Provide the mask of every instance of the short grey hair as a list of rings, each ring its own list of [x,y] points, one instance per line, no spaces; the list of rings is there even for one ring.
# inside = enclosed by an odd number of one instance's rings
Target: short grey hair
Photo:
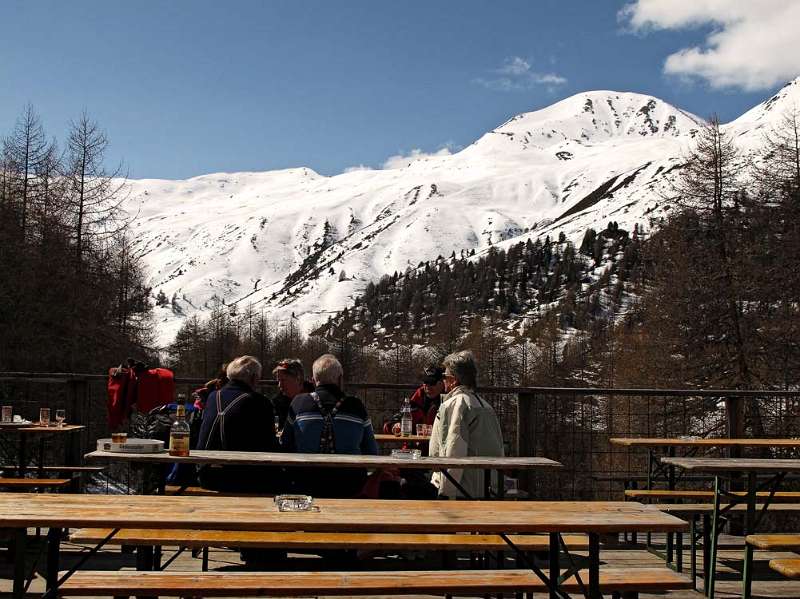
[[[464,350],[450,354],[444,358],[443,365],[446,370],[455,377],[459,384],[474,388],[477,382],[477,368],[475,358],[472,352],[468,350]]]
[[[261,378],[262,370],[262,365],[254,356],[245,355],[234,359],[228,365],[226,371],[227,377],[231,380],[236,380],[250,384],[253,380],[257,381]]]
[[[312,367],[313,377],[316,384],[339,384],[340,380],[343,375],[343,369],[341,364],[335,356],[331,354],[324,354],[314,362]]]

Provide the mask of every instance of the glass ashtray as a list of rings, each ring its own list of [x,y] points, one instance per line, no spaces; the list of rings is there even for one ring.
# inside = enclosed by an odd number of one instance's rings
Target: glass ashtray
[[[421,449],[405,449],[393,449],[391,452],[391,457],[395,458],[406,459],[419,459],[421,456]]]
[[[319,507],[314,505],[312,497],[308,495],[292,494],[283,494],[275,496],[274,502],[280,512],[318,511]]]

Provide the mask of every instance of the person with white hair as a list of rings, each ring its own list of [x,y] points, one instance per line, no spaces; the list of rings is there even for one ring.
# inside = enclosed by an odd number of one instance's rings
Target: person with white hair
[[[443,362],[445,394],[434,421],[429,447],[429,456],[457,457],[474,456],[504,456],[502,431],[496,415],[491,405],[477,394],[477,368],[474,356],[471,351],[459,351],[446,356]],[[483,472],[477,469],[460,470],[454,469],[448,472],[471,497],[476,498],[482,496]],[[455,484],[438,471],[432,474],[431,482],[438,490],[439,497],[456,498],[464,496]]]
[[[364,405],[358,398],[346,395],[343,390],[343,368],[337,358],[330,354],[324,354],[313,363],[312,371],[315,387],[313,392],[299,394],[292,400],[281,437],[281,444],[285,450],[302,453],[332,453],[358,455],[376,455],[378,451],[371,422]],[[305,468],[295,473],[297,491],[320,497],[351,497],[357,494],[365,484],[367,473],[365,469],[347,468]]]
[[[255,390],[262,373],[262,366],[256,358],[251,356],[241,356],[231,361],[226,368],[228,382],[219,389],[209,393],[196,449],[232,451],[279,451],[280,447],[275,436],[273,407],[269,400]],[[214,490],[234,492],[257,492],[280,491],[285,483],[281,470],[246,466],[209,466],[199,469],[199,479],[202,486]]]

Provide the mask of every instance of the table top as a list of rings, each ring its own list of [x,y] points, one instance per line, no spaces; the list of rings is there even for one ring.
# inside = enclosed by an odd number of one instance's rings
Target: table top
[[[48,426],[42,426],[35,423],[22,425],[18,424],[9,425],[0,423],[0,431],[7,432],[15,432],[27,434],[51,434],[70,433],[85,429],[84,425],[65,424],[61,427],[57,427],[54,423]]]
[[[675,466],[689,471],[710,472],[732,472],[736,471],[777,473],[782,472],[800,472],[800,459],[739,458],[699,458],[661,458],[662,463]]]
[[[611,444],[627,447],[746,447],[791,447],[800,448],[800,439],[788,438],[682,438],[653,438],[620,437],[608,439]]]
[[[80,494],[36,494],[2,493],[0,497],[0,528],[43,527],[152,528],[207,529],[267,531],[352,532],[475,532],[479,533],[592,532],[650,531],[657,532],[685,531],[687,522],[649,506],[634,502],[418,501],[350,499],[317,499],[318,511],[296,512],[279,512],[271,499],[252,497],[204,497],[174,496],[165,501],[164,496]]]
[[[380,443],[404,443],[409,442],[420,443],[428,443],[430,439],[430,436],[415,435],[405,436],[407,437],[393,435],[393,434],[378,433],[374,435],[377,442]]]
[[[170,456],[167,452],[154,454],[139,454],[111,452],[97,450],[86,454],[85,458],[110,461],[152,463],[184,463],[230,465],[294,466],[383,468],[392,467],[437,470],[453,468],[510,469],[532,470],[541,469],[560,468],[563,464],[546,458],[536,457],[485,457],[475,456],[456,458],[424,456],[416,459],[408,459],[376,455],[316,454],[265,452],[251,452],[200,450],[192,450],[188,457],[180,457]]]

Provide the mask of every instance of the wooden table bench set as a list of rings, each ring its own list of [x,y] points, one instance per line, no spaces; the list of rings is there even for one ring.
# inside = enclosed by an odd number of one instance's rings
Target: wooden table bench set
[[[15,437],[17,464],[0,464],[0,490],[61,490],[78,491],[80,487],[80,475],[101,472],[104,467],[79,465],[72,462],[69,457],[72,452],[67,448],[64,465],[52,466],[45,465],[45,449],[48,438],[55,436],[63,437],[70,440],[86,428],[81,425],[67,424],[60,426],[19,425],[15,423],[0,423],[0,433],[5,437]],[[32,469],[29,464],[29,445],[32,440],[37,445],[38,460]]]
[[[691,588],[689,579],[665,567],[628,569],[600,567],[601,536],[626,532],[683,532],[687,522],[653,507],[631,502],[505,501],[485,498],[468,501],[329,500],[316,499],[314,512],[280,512],[271,498],[210,493],[183,495],[187,488],[176,488],[168,503],[154,495],[25,495],[24,509],[18,509],[19,494],[0,494],[0,527],[16,530],[14,598],[22,597],[26,588],[25,541],[27,527],[47,528],[46,599],[58,596],[266,596],[408,594],[548,593],[550,597],[568,598],[572,592],[596,599],[605,594],[632,598],[639,593]],[[231,572],[207,571],[207,552],[200,572],[165,571],[176,555],[160,565],[155,548],[168,545],[201,550],[216,547],[282,549],[301,552],[340,549],[420,550],[506,552],[517,559],[514,568],[506,568],[502,558],[496,568],[433,571],[263,572]],[[193,451],[189,457],[92,452],[85,457],[92,460],[133,462],[155,466],[174,463],[382,468],[393,467],[447,470],[478,467],[486,472],[485,493],[489,497],[490,470],[497,471],[501,490],[503,472],[515,469],[550,470],[562,465],[546,458],[423,458],[412,460],[382,456],[307,455]],[[87,571],[82,568],[103,546],[115,544],[137,546],[137,572]],[[59,573],[60,545],[64,529],[74,529],[70,540],[93,545],[70,571]]]
[[[728,514],[739,513],[743,516],[746,538],[743,562],[742,589],[743,599],[750,599],[752,591],[753,550],[800,550],[800,535],[754,535],[766,512],[800,513],[800,492],[778,490],[789,476],[800,474],[800,459],[721,457],[675,457],[675,447],[683,447],[692,450],[703,448],[729,449],[754,448],[762,449],[771,448],[797,450],[800,446],[800,439],[611,439],[612,444],[632,448],[639,447],[648,448],[648,489],[625,489],[624,498],[639,501],[653,501],[660,510],[686,519],[690,522],[691,578],[696,581],[696,560],[697,542],[703,540],[704,570],[704,594],[708,597],[715,597],[716,568],[709,568],[709,564],[716,564],[718,541],[723,519]],[[800,560],[780,559],[770,562],[771,568],[792,578],[800,578]],[[713,483],[713,489],[676,489],[676,482],[684,477],[677,474],[678,470],[696,480],[704,479]],[[682,533],[676,533],[674,548],[676,571],[682,571]],[[668,564],[672,564],[674,538],[668,533],[665,558]],[[667,489],[654,489],[659,474]],[[657,449],[662,449],[667,455],[658,458]],[[660,466],[652,467],[653,460],[658,460]],[[702,528],[698,530],[698,523],[702,517]],[[698,501],[707,503],[682,503]]]
[[[595,599],[606,593],[633,597],[639,592],[689,588],[690,580],[666,568],[618,569],[600,567],[600,535],[631,530],[677,531],[686,529],[685,521],[635,502],[592,502],[590,511],[585,502],[452,501],[344,500],[317,500],[318,511],[280,512],[269,498],[172,496],[166,513],[162,497],[141,495],[35,495],[15,514],[11,508],[19,496],[5,494],[0,496],[1,526],[16,529],[21,540],[27,527],[48,527],[48,596],[71,595],[257,596],[407,594],[482,594],[492,592],[546,592],[552,597],[567,597],[572,591]],[[84,538],[94,541],[107,532],[85,559],[120,534],[119,542],[136,541],[159,542],[176,540],[175,530],[193,534],[195,546],[218,542],[213,531],[227,532],[243,546],[271,547],[293,541],[297,547],[305,547],[311,534],[329,543],[329,547],[384,544],[396,534],[396,545],[430,541],[431,546],[497,548],[503,543],[519,556],[522,567],[513,569],[399,572],[395,571],[229,573],[225,572],[101,572],[80,570],[85,560],[66,573],[58,574],[59,546],[63,528],[84,528]],[[547,567],[541,567],[527,555],[527,548],[547,549]],[[588,558],[579,559],[566,550],[587,548]],[[15,596],[21,596],[24,580],[15,577]],[[23,575],[25,562],[18,554],[17,569]]]

